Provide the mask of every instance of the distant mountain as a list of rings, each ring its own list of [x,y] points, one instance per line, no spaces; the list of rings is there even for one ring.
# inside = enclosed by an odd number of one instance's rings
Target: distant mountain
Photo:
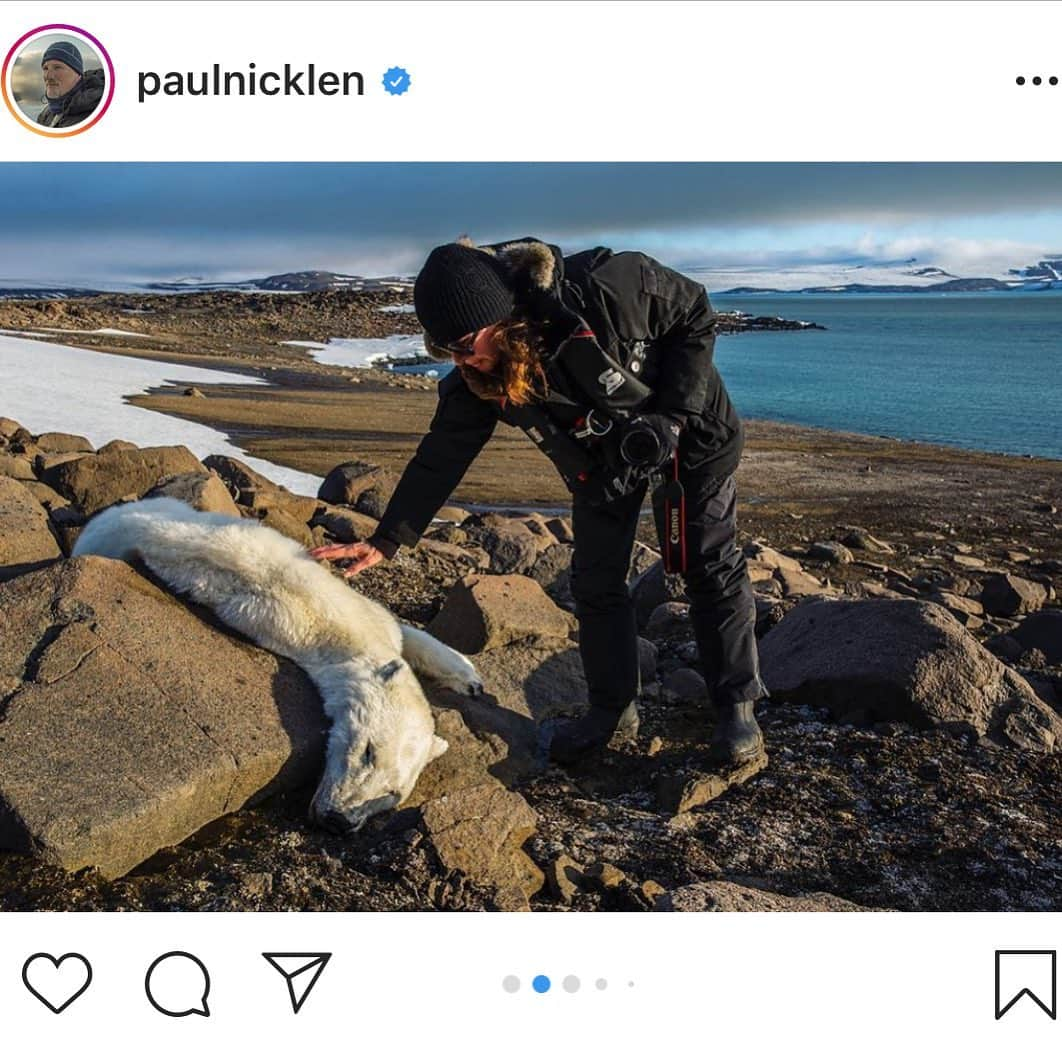
[[[217,282],[195,276],[183,277],[170,281],[158,281],[141,284],[118,284],[103,288],[74,287],[60,284],[48,285],[30,281],[0,281],[0,299],[47,299],[80,298],[117,292],[136,293],[182,293],[216,291],[238,291],[309,292],[331,290],[368,291],[388,291],[402,296],[412,291],[413,281],[408,277],[390,276],[373,278],[322,271],[300,271],[238,281]]]
[[[782,288],[739,287],[712,293],[720,295],[774,294],[794,294],[847,293],[851,294],[884,293],[900,294],[927,293],[1005,291],[1014,290],[1022,285],[1011,284],[991,278],[959,278],[938,283],[917,285],[905,284],[870,284],[852,283],[843,285],[815,286],[796,289]]]
[[[1008,270],[1008,274],[1021,278],[1021,288],[1029,290],[1062,289],[1062,253],[1049,256],[1032,266]]]

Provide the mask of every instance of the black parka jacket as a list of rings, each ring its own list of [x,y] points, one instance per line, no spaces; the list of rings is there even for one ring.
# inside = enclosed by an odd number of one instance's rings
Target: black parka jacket
[[[96,109],[99,105],[105,89],[105,77],[102,68],[96,68],[85,72],[80,80],[70,92],[61,111],[53,113],[48,105],[37,115],[36,122],[41,125],[56,128],[73,126],[85,121]]]
[[[703,286],[638,252],[613,252],[602,246],[563,258],[558,248],[528,237],[514,242],[483,247],[506,265],[517,294],[517,312],[535,321],[581,322],[611,356],[654,392],[646,410],[675,414],[686,420],[679,448],[682,466],[706,476],[726,476],[737,468],[743,444],[743,428],[713,361],[715,315]],[[391,556],[399,545],[413,546],[461,481],[467,469],[492,434],[496,422],[509,420],[504,407],[473,395],[459,372],[453,370],[439,382],[439,404],[429,429],[407,467],[370,542]],[[549,387],[570,389],[570,380],[556,379],[546,363]],[[562,392],[563,397],[579,405],[580,395]]]

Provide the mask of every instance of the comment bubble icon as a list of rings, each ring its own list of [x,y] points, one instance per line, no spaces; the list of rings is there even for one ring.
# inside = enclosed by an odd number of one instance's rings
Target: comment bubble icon
[[[148,969],[145,978],[145,990],[148,1000],[154,1008],[164,1015],[177,1018],[195,1015],[210,1017],[208,999],[210,991],[210,973],[201,960],[187,952],[174,951],[163,954],[154,960]]]

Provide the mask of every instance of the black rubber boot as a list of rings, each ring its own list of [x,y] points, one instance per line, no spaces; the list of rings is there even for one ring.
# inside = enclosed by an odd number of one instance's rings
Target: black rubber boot
[[[633,701],[620,714],[614,709],[592,707],[583,715],[577,718],[558,722],[549,742],[549,755],[552,760],[563,765],[574,764],[587,755],[603,750],[614,736],[619,736],[626,740],[632,740],[637,737],[639,722],[637,706]]]
[[[755,701],[747,701],[719,708],[719,720],[714,730],[709,750],[709,756],[712,762],[723,764],[738,764],[748,761],[762,752],[764,748],[764,737],[754,715]]]

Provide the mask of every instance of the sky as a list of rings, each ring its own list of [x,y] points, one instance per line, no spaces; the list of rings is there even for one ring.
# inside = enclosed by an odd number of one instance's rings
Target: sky
[[[730,273],[834,265],[876,266],[911,259],[964,276],[996,276],[1062,252],[1062,164],[982,163],[592,163],[447,164],[443,163],[0,163],[0,282],[14,280],[91,285],[197,277],[224,282],[310,268],[371,276],[414,273],[432,246],[466,234],[483,243],[532,234],[559,244],[567,252],[596,244],[646,251],[675,268]]]

